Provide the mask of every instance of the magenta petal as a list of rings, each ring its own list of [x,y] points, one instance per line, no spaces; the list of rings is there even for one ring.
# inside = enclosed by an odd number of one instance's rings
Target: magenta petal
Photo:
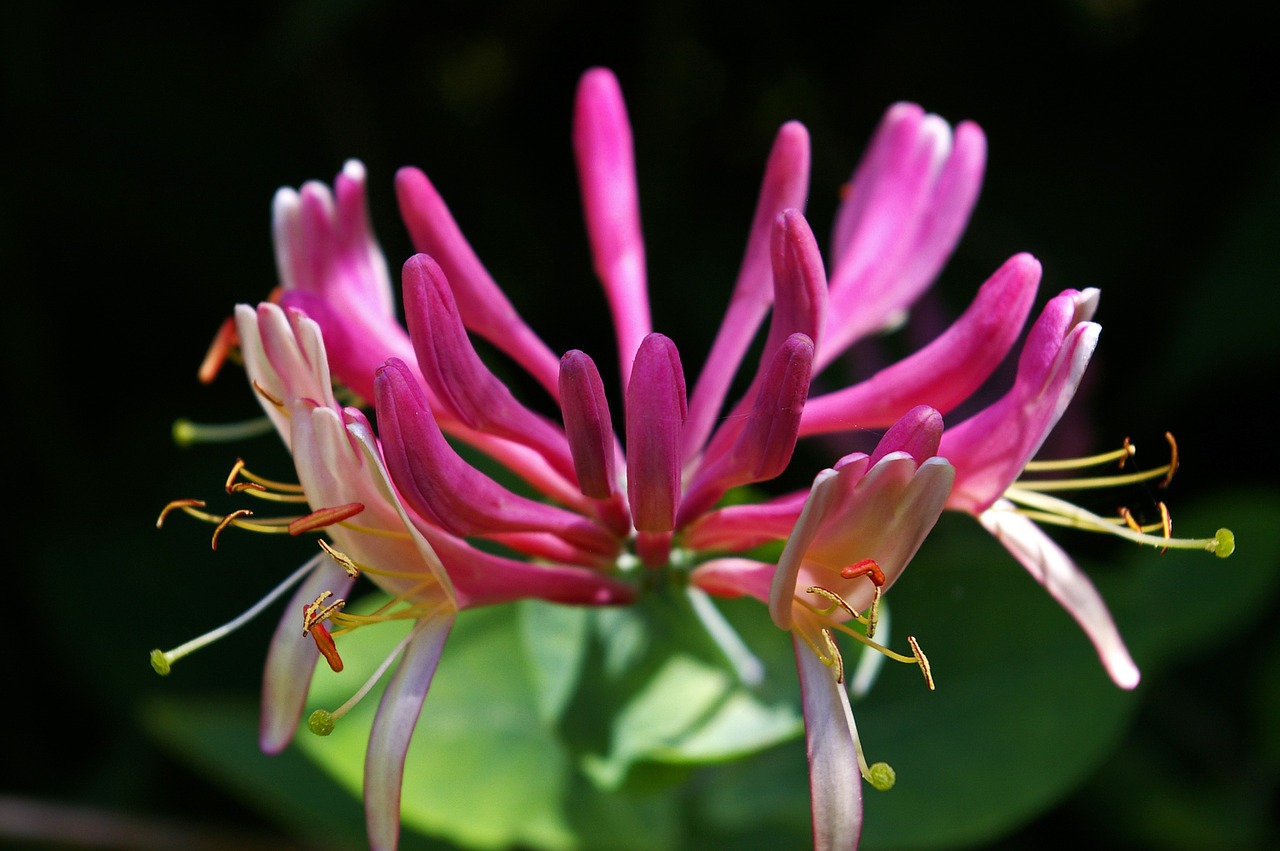
[[[364,781],[364,798],[370,847],[375,851],[394,851],[398,845],[401,795],[405,760],[412,735],[420,716],[423,704],[455,617],[452,610],[419,623],[383,696],[373,722],[366,754]]]
[[[339,598],[347,593],[354,581],[330,558],[322,553],[314,558],[317,567],[301,584],[289,600],[271,639],[263,677],[259,743],[264,753],[275,754],[281,752],[292,738],[302,711],[319,654],[314,642],[302,635],[303,607],[315,600],[320,593],[329,589]]]
[[[631,129],[620,88],[612,72],[604,68],[593,68],[582,75],[577,92],[573,126],[573,144],[578,170],[587,229],[596,272],[601,281],[613,315],[624,387],[628,381],[629,370],[642,339],[651,331],[651,324]]]
[[[887,430],[870,456],[869,463],[873,466],[892,452],[905,452],[919,464],[923,464],[927,458],[937,456],[943,430],[943,420],[939,411],[924,405],[920,405],[912,409]]]
[[[403,268],[403,278],[406,318],[422,375],[446,415],[455,418],[471,428],[529,446],[541,454],[563,476],[572,479],[574,475],[573,463],[564,433],[551,422],[524,407],[482,361],[468,337],[448,282],[438,264],[428,256],[419,254],[406,261]]]
[[[464,237],[444,202],[424,173],[407,166],[396,173],[396,191],[402,215],[416,250],[429,255],[440,265],[451,284],[464,324],[523,366],[550,394],[555,395],[558,359],[520,317],[508,299],[489,274]]]
[[[778,132],[769,157],[743,260],[726,313],[691,396],[689,416],[685,431],[686,461],[701,450],[725,401],[725,397],[743,356],[749,347],[772,300],[774,291],[771,252],[772,234],[777,216],[787,209],[802,210],[808,193],[810,162],[809,134],[802,124],[792,121],[783,125]]]
[[[375,384],[376,409],[386,467],[406,504],[441,527],[457,535],[481,535],[504,532],[550,531],[593,554],[613,555],[618,544],[611,534],[583,516],[512,493],[467,463],[447,443],[437,425],[426,400],[405,363],[392,359],[379,371]]]
[[[1106,670],[1117,685],[1126,689],[1134,689],[1140,681],[1140,674],[1103,600],[1090,580],[1052,539],[1030,519],[1015,512],[1013,504],[1001,499],[991,508],[978,515],[979,520],[1078,623],[1094,646]]]
[[[927,404],[945,413],[963,402],[986,381],[1016,342],[1034,299],[1040,276],[1040,264],[1029,254],[1019,254],[1010,259],[985,283],[965,313],[933,342],[906,358],[849,387],[810,399],[800,428],[803,436],[846,430],[884,428],[915,404]]]
[[[1014,481],[1045,440],[1074,395],[1101,334],[1099,325],[1083,320],[1092,314],[1098,291],[1067,291],[1051,300],[1033,326],[1024,346],[1013,387],[997,402],[944,433],[940,451],[957,466],[956,486],[947,507],[977,514],[990,507]]]
[[[681,493],[681,432],[687,412],[684,375],[676,345],[668,338],[656,332],[645,337],[637,352],[626,394],[626,450],[629,499],[635,527],[640,532],[664,532],[672,530]]]
[[[854,850],[859,842],[862,824],[862,779],[858,761],[857,734],[847,694],[842,683],[837,682],[834,674],[798,636],[793,636],[793,644],[801,686],[807,753],[810,769],[812,824],[815,851]]]
[[[559,379],[560,399],[568,441],[582,493],[597,499],[605,499],[612,495],[615,483],[615,451],[612,421],[602,381],[595,364],[589,356],[578,350],[572,350],[562,357]]]
[[[730,446],[725,447],[718,439],[713,441],[682,499],[677,526],[681,526],[711,508],[730,488],[771,479],[781,474],[791,459],[808,390],[814,353],[813,342],[804,334],[794,334],[778,349],[765,373],[751,410]]]

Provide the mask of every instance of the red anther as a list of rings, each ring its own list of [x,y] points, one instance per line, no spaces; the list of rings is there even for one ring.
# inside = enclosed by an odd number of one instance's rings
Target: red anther
[[[886,580],[885,576],[882,570],[874,559],[864,559],[841,569],[841,578],[850,579],[865,575],[878,587],[883,586]]]
[[[290,522],[288,529],[290,535],[295,536],[308,532],[322,529],[341,522],[357,515],[363,511],[365,506],[361,503],[356,502],[337,506],[319,509],[309,514]]]
[[[309,632],[321,654],[323,655],[333,672],[341,672],[344,666],[337,650],[335,642],[325,626],[321,623],[312,624]]]
[[[198,370],[198,378],[201,383],[208,384],[214,380],[231,351],[240,344],[233,317],[227,317],[217,331],[203,360]]]

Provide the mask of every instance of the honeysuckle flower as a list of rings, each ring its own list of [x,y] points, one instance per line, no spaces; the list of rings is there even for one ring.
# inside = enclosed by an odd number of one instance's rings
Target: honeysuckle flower
[[[945,507],[973,514],[1008,545],[1083,623],[1118,682],[1128,683],[1109,615],[1078,571],[1006,508],[1020,494],[1018,478],[1071,397],[1096,339],[1091,292],[1068,291],[1049,302],[1022,349],[1018,378],[1007,396],[943,437],[942,418],[972,396],[1014,348],[1035,300],[1041,267],[1030,255],[1016,254],[989,278],[965,313],[933,343],[864,381],[810,398],[811,382],[855,341],[896,325],[946,262],[976,201],[986,160],[985,137],[972,122],[951,126],[912,103],[889,108],[838,209],[826,265],[803,211],[809,177],[809,134],[797,121],[782,125],[774,142],[725,316],[696,380],[689,385],[677,343],[652,326],[629,120],[617,81],[606,69],[591,69],[577,87],[572,134],[589,246],[616,334],[622,435],[614,432],[608,387],[588,351],[553,352],[527,324],[476,256],[429,178],[411,166],[396,173],[396,198],[415,251],[400,267],[404,323],[398,320],[391,272],[369,224],[364,166],[350,160],[330,188],[315,181],[276,193],[272,226],[281,287],[268,304],[241,307],[200,371],[206,381],[236,344],[265,410],[293,455],[301,486],[291,491],[238,469],[228,491],[307,502],[311,512],[274,528],[299,533],[323,531],[332,542],[270,596],[300,584],[272,644],[264,690],[263,747],[279,751],[293,734],[318,655],[338,670],[342,631],[387,618],[410,618],[416,626],[374,677],[400,658],[372,731],[366,771],[366,804],[373,847],[394,847],[403,755],[452,623],[460,609],[526,598],[595,605],[627,602],[655,571],[673,575],[693,594],[754,595],[795,644],[811,765],[815,842],[821,848],[856,845],[861,825],[861,778],[885,788],[885,767],[867,765],[854,726],[836,632],[931,673],[915,639],[908,657],[873,640],[879,596],[898,578]],[[730,490],[775,479],[787,468],[800,437],[869,429],[885,432],[873,454],[847,454],[802,490],[759,503],[721,506]],[[549,418],[519,399],[476,352],[479,337],[527,371],[561,413]],[[345,614],[343,597],[361,573],[392,595],[392,604],[371,619]],[[218,517],[189,499],[170,506],[217,523],[214,541],[229,528],[272,528],[241,510]],[[525,485],[520,494],[465,459],[460,444],[481,453]],[[727,394],[756,342],[761,353],[743,395],[730,405]],[[777,565],[747,559],[745,551],[770,540],[786,542]],[[314,713],[309,726],[322,732],[347,709]],[[204,639],[153,658],[162,669]],[[984,429],[1000,439],[982,445]]]

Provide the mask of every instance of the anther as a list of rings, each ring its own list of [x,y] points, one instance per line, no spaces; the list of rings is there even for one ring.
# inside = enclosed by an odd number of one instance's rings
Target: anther
[[[354,578],[358,576],[360,572],[358,567],[350,557],[330,545],[325,540],[320,540],[319,543],[321,549],[343,568],[350,577]]]
[[[235,493],[234,486],[237,478],[246,465],[242,458],[237,458],[226,479],[224,486],[225,491],[229,494]]]
[[[241,518],[252,516],[253,512],[247,509],[239,509],[223,517],[214,530],[211,541],[211,548],[216,551],[219,537],[224,530],[235,523]]]
[[[252,384],[255,390],[268,401],[276,407],[280,409],[284,409],[284,402],[266,389],[255,380]]]
[[[878,614],[879,604],[882,593],[882,587],[877,583],[873,588],[873,600],[867,614],[866,625],[866,636],[873,639],[878,621]]]
[[[218,329],[198,370],[198,378],[201,383],[208,384],[214,380],[233,349],[237,346],[239,342],[233,317],[227,317]]]
[[[806,588],[806,592],[812,594],[816,594],[825,598],[833,604],[825,609],[814,609],[815,613],[825,616],[833,613],[838,608],[842,609],[855,619],[859,616],[843,598],[827,589],[817,586],[811,586]]]
[[[304,638],[323,621],[327,619],[345,606],[345,599],[339,598],[333,603],[327,606],[323,606],[324,601],[331,597],[333,592],[326,590],[316,597],[312,603],[303,605],[304,618],[302,634]]]
[[[1129,529],[1140,534],[1145,531],[1133,516],[1132,512],[1126,507],[1121,506],[1118,510],[1120,516]]]
[[[1165,436],[1170,446],[1171,456],[1166,476],[1159,486],[1166,487],[1170,484],[1179,464],[1178,448],[1175,440],[1171,432],[1166,432]]]
[[[319,530],[342,522],[361,513],[364,509],[364,504],[356,502],[332,507],[319,509],[291,522],[288,527],[289,534],[295,536],[309,532]]]
[[[914,637],[909,635],[907,639],[912,648],[913,654],[922,671],[928,687],[931,691],[935,689],[935,684],[931,672],[931,668],[927,658],[921,649],[918,642]]]
[[[884,574],[878,563],[873,559],[864,559],[841,569],[841,578],[850,579],[867,575],[876,587],[884,586],[886,579]]]
[[[193,508],[205,508],[206,502],[195,499],[181,499],[172,501],[165,506],[156,522],[156,528],[161,528],[168,514],[174,510]]]
[[[1161,516],[1161,526],[1163,535],[1165,539],[1172,539],[1172,522],[1170,513],[1165,503],[1161,501],[1157,503]],[[1167,552],[1167,548],[1163,548],[1159,551],[1163,554]]]
[[[843,659],[838,647],[830,630],[823,628],[822,633],[828,653],[828,658],[821,658],[821,661],[835,668],[835,677],[838,684],[844,684],[844,672]]]

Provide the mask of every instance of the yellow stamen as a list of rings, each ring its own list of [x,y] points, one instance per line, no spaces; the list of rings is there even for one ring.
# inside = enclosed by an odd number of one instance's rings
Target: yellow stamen
[[[284,402],[266,389],[255,380],[251,383],[256,392],[277,408],[284,412],[285,407]]]
[[[918,642],[913,636],[908,635],[907,639],[912,648],[914,656],[921,669],[929,689],[935,691],[935,684],[931,672],[931,667]]]
[[[242,518],[252,516],[253,512],[247,509],[239,509],[223,517],[218,523],[212,535],[211,546],[213,550],[217,550],[218,540],[223,531],[232,525]]]

